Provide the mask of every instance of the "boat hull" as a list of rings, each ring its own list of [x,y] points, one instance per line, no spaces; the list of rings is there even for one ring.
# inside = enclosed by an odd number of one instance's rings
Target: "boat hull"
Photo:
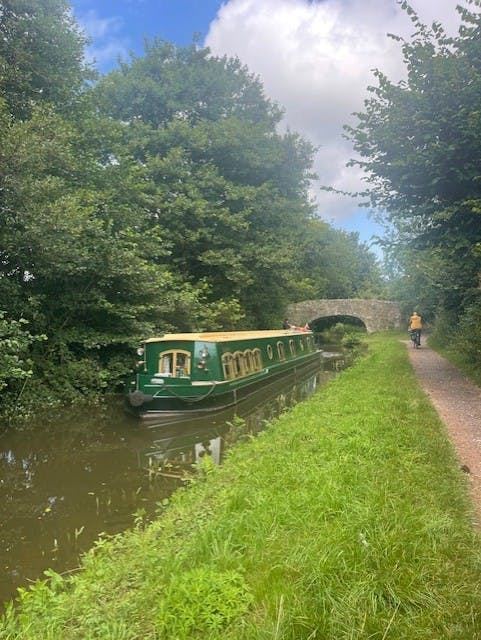
[[[184,387],[177,385],[166,385],[159,389],[150,389],[146,392],[133,391],[127,394],[126,408],[128,412],[140,418],[150,420],[168,419],[170,421],[176,418],[183,419],[221,411],[238,404],[258,393],[265,391],[271,385],[277,384],[280,379],[291,375],[294,382],[298,375],[306,375],[310,370],[315,371],[320,368],[322,360],[322,351],[314,351],[294,361],[287,361],[275,367],[267,368],[250,376],[231,381]]]

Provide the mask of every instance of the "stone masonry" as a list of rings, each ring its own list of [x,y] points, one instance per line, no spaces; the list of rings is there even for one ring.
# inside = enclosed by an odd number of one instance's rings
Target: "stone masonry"
[[[378,300],[356,299],[321,299],[301,302],[289,305],[287,312],[287,317],[292,324],[303,326],[320,318],[342,316],[350,316],[360,319],[364,324],[368,333],[392,329],[399,329],[403,325],[399,305],[394,302]]]

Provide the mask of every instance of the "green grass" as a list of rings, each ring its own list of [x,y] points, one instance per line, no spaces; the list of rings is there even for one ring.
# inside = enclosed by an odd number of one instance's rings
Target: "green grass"
[[[472,358],[472,351],[469,355],[469,359],[466,355],[466,352],[458,350],[455,345],[445,345],[430,337],[428,341],[429,346],[463,373],[473,382],[477,385],[481,387],[481,371],[479,365],[479,357]]]
[[[415,381],[405,347],[394,333],[369,336],[369,354],[308,400],[276,420],[260,436],[233,449],[221,469],[205,463],[193,485],[175,494],[166,510],[152,525],[98,544],[85,558],[82,573],[65,579],[51,572],[47,580],[20,595],[20,604],[7,612],[0,635],[1,639],[56,640],[97,639],[120,640],[206,640],[432,640],[481,638],[481,546],[465,482],[442,424]]]

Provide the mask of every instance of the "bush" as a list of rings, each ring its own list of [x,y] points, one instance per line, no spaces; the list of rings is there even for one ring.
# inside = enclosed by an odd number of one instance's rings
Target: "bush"
[[[457,324],[453,321],[451,332],[451,342],[450,349],[454,350],[464,361],[467,367],[478,374],[481,369],[481,296],[468,306]]]
[[[437,314],[433,331],[430,338],[435,346],[442,348],[446,347],[451,343],[453,336],[458,324],[458,317],[454,311],[443,310]]]
[[[21,318],[19,321],[6,319],[6,313],[0,310],[0,390],[4,389],[16,381],[24,380],[32,375],[32,360],[29,358],[31,345],[36,341],[46,339],[45,335],[35,336],[30,334],[26,327],[29,322]]]

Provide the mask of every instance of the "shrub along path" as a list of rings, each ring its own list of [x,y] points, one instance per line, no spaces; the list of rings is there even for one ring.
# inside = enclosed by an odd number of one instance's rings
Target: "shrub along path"
[[[0,627],[1,640],[445,640],[481,639],[481,540],[478,528],[472,526],[473,512],[466,481],[442,421],[417,382],[399,333],[368,336],[369,352],[312,397],[274,421],[262,434],[233,448],[222,467],[216,467],[206,459],[189,487],[176,493],[156,521],[110,540],[102,539],[84,559],[81,573],[64,577],[49,571],[48,580],[21,594],[17,608],[10,606]]]
[[[471,487],[471,493],[477,516],[477,525],[481,526],[481,389],[467,378],[464,374],[430,348],[423,342],[422,349],[409,348],[409,355],[411,363],[422,387],[429,397],[445,424],[458,456],[460,466],[469,476]]]

